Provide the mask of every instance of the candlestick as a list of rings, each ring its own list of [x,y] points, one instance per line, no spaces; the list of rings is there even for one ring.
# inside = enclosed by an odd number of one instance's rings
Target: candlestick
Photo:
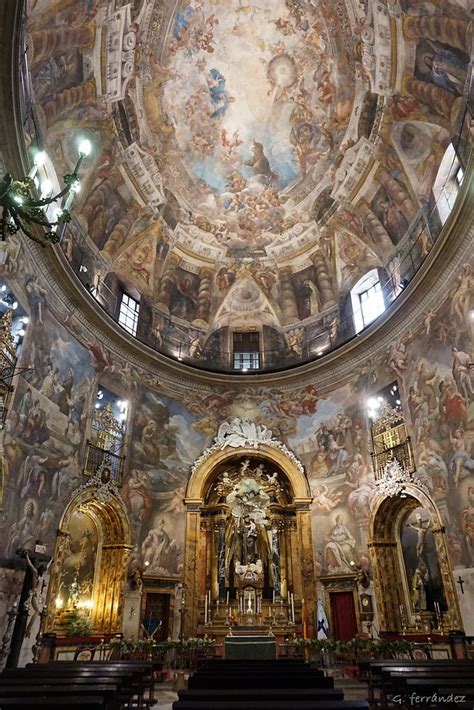
[[[275,602],[275,590],[273,590],[273,605]]]

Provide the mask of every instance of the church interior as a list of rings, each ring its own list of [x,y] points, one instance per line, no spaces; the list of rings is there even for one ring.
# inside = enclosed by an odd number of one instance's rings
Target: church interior
[[[419,707],[474,707],[474,291],[472,171],[473,109],[472,57],[474,5],[468,0],[1,0],[0,13],[0,709],[69,706],[106,710],[139,707],[193,710]],[[430,697],[417,706],[411,692]]]

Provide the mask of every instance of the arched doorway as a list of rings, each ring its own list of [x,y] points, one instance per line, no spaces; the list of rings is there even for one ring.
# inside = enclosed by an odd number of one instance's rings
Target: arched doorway
[[[69,503],[62,517],[59,527],[48,595],[48,616],[45,629],[60,633],[65,630],[71,614],[79,612],[89,621],[92,633],[113,633],[121,630],[123,596],[128,558],[132,548],[130,527],[125,507],[114,485],[106,475],[108,469],[103,466],[86,485],[82,487]]]
[[[198,462],[189,481],[185,499],[186,509],[185,570],[186,612],[183,621],[183,631],[186,636],[195,635],[200,627],[215,635],[226,632],[230,624],[294,631],[297,624],[305,624],[307,632],[312,633],[316,599],[316,584],[313,560],[310,507],[311,497],[308,483],[300,463],[279,441],[277,446],[262,442],[257,445],[221,448],[214,446]]]
[[[392,496],[382,496],[376,501],[369,523],[369,541],[368,546],[371,563],[381,632],[430,633],[434,629],[445,632],[463,627],[448,554],[445,530],[439,511],[431,497],[415,484],[405,483],[402,492]]]

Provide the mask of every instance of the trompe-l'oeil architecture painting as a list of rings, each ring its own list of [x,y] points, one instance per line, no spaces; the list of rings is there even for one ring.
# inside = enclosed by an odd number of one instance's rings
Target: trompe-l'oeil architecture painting
[[[60,175],[69,170],[78,129],[95,147],[86,179],[77,198],[82,207],[62,246],[68,258],[107,311],[116,317],[121,286],[141,299],[142,318],[137,336],[155,349],[210,367],[228,368],[234,333],[252,325],[261,342],[261,367],[272,369],[317,356],[354,335],[349,291],[370,270],[377,269],[387,305],[430,250],[439,227],[437,175],[444,153],[459,130],[465,109],[464,87],[468,82],[471,37],[468,11],[459,3],[379,2],[216,2],[56,2],[42,0],[28,5],[26,22],[33,120],[26,122],[26,142],[35,144],[39,136]]]
[[[0,290],[15,297],[22,333],[1,436],[3,462],[0,495],[1,612],[6,617],[20,589],[24,571],[13,562],[39,546],[51,561],[30,594],[25,660],[40,629],[64,638],[79,615],[94,635],[121,633],[135,638],[152,630],[157,639],[210,635],[221,641],[233,626],[273,631],[282,641],[291,634],[317,635],[317,599],[324,604],[334,638],[349,639],[358,633],[445,634],[456,628],[474,634],[474,500],[473,265],[469,250],[469,221],[459,207],[459,235],[438,203],[450,169],[439,169],[448,150],[468,156],[469,122],[465,120],[470,73],[471,23],[466,3],[383,0],[376,2],[194,0],[190,3],[38,0],[27,3],[24,14],[29,103],[23,124],[24,158],[39,144],[49,156],[45,169],[50,180],[70,170],[78,134],[93,144],[72,217],[54,257],[66,276],[56,284],[52,259],[20,235],[9,237],[0,248]],[[387,312],[382,326],[332,355],[328,352],[356,335],[353,286],[373,270]],[[260,374],[228,376],[237,335],[257,334]],[[115,325],[124,292],[140,305],[135,342]],[[10,353],[10,320],[2,315],[2,342]],[[285,366],[321,357],[321,361],[283,373]]]

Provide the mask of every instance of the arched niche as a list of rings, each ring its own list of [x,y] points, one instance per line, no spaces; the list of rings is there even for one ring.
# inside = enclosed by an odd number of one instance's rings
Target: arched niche
[[[375,593],[379,617],[380,631],[409,633],[424,632],[428,633],[433,629],[446,632],[452,629],[462,629],[462,622],[448,552],[445,528],[437,506],[428,494],[414,483],[403,483],[403,489],[396,495],[379,497],[375,503],[369,522],[369,537],[368,548],[371,561]],[[420,604],[415,588],[420,580],[417,570],[426,562],[427,569],[421,570],[426,581],[432,576],[431,565],[436,564],[442,596],[438,616],[436,608],[422,608],[431,604]],[[412,559],[416,559],[416,571],[409,569],[405,540],[407,527],[412,529]],[[424,513],[416,519],[415,511],[422,509]],[[430,551],[430,563],[425,557]],[[427,535],[432,536],[432,540],[427,541]],[[426,549],[429,543],[432,551]]]
[[[128,559],[132,547],[129,520],[121,498],[109,490],[104,493],[100,486],[90,485],[79,491],[66,508],[59,525],[48,594],[48,610],[47,631],[64,632],[71,611],[81,610],[89,619],[93,633],[113,633],[121,630],[123,599]]]
[[[252,472],[261,465],[266,478],[276,474],[281,487],[277,495],[271,495],[267,507],[269,537],[272,542],[276,536],[281,562],[280,588],[268,582],[268,573],[261,587],[262,601],[259,623],[271,616],[274,597],[277,604],[288,605],[288,594],[292,594],[296,622],[301,621],[303,601],[308,631],[312,632],[316,600],[316,584],[313,558],[310,505],[312,500],[308,482],[301,465],[284,446],[274,446],[261,442],[256,447],[218,448],[203,456],[195,467],[188,483],[185,500],[186,509],[185,565],[186,613],[184,620],[184,635],[195,635],[207,607],[227,606],[227,592],[231,595],[231,607],[237,587],[227,569],[225,573],[226,585],[219,584],[219,559],[234,565],[235,559],[226,547],[226,527],[231,513],[227,491],[233,489],[230,483],[219,492],[218,487],[223,485],[223,478],[228,471],[231,481],[241,479],[242,466],[253,477]]]

